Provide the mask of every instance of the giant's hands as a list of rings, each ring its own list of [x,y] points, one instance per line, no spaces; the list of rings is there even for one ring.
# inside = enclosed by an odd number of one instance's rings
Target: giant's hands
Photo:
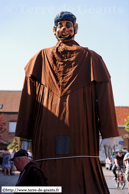
[[[21,140],[21,149],[23,149],[27,151],[29,146],[29,141],[27,140]]]
[[[113,147],[115,144],[114,138],[112,136],[111,138],[107,138],[102,140],[100,145],[100,149],[101,151],[103,147],[106,146],[110,148],[114,148]]]
[[[101,142],[100,147],[100,152],[104,146],[106,158],[108,158],[106,157],[110,158],[112,154],[112,150],[114,149],[115,151],[115,142],[113,137],[105,139],[104,138]]]

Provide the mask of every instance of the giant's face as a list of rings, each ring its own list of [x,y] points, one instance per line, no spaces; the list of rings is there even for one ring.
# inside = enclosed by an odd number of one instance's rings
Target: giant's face
[[[70,35],[71,37],[71,39],[74,34],[74,27],[72,22],[70,21],[64,20],[66,21],[60,21],[57,23],[56,30],[56,36],[60,38],[64,38],[64,39],[69,37]]]

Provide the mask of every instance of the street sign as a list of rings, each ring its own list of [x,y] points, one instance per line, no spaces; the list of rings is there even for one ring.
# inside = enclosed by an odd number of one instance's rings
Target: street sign
[[[120,146],[121,145],[124,145],[124,141],[119,141]]]

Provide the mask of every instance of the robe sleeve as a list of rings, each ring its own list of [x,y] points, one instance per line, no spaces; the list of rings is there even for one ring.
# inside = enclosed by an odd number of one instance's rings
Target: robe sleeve
[[[29,77],[25,76],[23,88],[21,98],[19,111],[17,123],[15,135],[16,136],[27,139],[31,139],[33,130],[33,116],[35,104],[36,93],[35,88],[35,81],[33,80]]]
[[[32,57],[25,67],[25,77],[23,87],[20,104],[19,110],[17,123],[15,135],[16,136],[27,139],[31,139],[33,131],[33,122],[35,105],[36,95],[36,81],[37,79],[39,83],[41,81],[42,63],[42,51],[40,51]]]
[[[96,85],[96,91],[97,105],[97,109],[99,121],[99,129],[103,139],[106,138],[119,136],[118,129],[118,127],[116,117],[114,101],[113,96],[111,83],[110,81],[108,82],[97,82]]]

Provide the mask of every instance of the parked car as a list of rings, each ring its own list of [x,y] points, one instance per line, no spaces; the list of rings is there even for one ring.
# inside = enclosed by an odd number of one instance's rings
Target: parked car
[[[106,157],[104,147],[99,153],[99,157],[101,165],[105,166]]]
[[[112,170],[111,169],[112,167],[115,162],[115,158],[118,153],[119,150],[115,150],[117,151],[114,151],[110,159],[108,158],[106,158],[105,165],[106,169]],[[128,151],[123,149],[122,150],[124,156]]]

